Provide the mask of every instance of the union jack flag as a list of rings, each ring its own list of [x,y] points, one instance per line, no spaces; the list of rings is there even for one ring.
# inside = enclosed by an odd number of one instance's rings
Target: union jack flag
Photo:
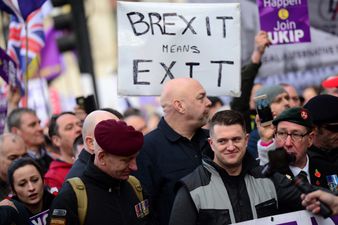
[[[37,56],[39,55],[41,50],[44,45],[43,15],[42,14],[41,9],[37,9],[30,14],[26,19],[25,23],[21,22],[17,17],[12,15],[10,23],[8,43],[7,50],[8,53],[17,64],[23,74],[26,70],[26,53],[27,55],[28,64]]]
[[[0,9],[12,14],[16,15],[20,20],[26,20],[29,15],[34,11],[42,6],[46,1],[47,0],[0,0]]]

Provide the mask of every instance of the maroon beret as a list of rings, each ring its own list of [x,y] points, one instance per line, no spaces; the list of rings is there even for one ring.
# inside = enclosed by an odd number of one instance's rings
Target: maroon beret
[[[128,126],[124,121],[118,121],[111,119],[108,120],[105,120],[98,123],[95,128],[94,134],[96,141],[101,148],[105,151],[114,155],[123,156],[130,156],[138,152],[141,148],[143,144],[143,134],[140,132],[135,130],[132,126]]]

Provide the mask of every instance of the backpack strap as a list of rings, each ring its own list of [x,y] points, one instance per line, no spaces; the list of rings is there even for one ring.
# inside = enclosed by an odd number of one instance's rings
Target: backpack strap
[[[127,181],[131,185],[134,190],[136,195],[140,202],[144,201],[143,200],[142,186],[141,185],[139,180],[135,177],[130,175]]]
[[[86,190],[85,186],[82,180],[78,177],[74,177],[67,180],[71,185],[76,195],[77,199],[78,210],[78,214],[80,225],[83,225],[84,223],[87,211],[88,201]]]

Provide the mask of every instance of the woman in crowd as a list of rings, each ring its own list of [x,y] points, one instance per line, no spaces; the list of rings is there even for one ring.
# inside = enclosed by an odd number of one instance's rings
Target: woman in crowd
[[[12,163],[8,170],[8,181],[12,189],[14,196],[9,200],[15,204],[18,213],[18,217],[13,218],[13,222],[15,222],[18,224],[25,224],[28,220],[32,221],[36,220],[38,225],[40,221],[44,224],[47,216],[49,208],[54,197],[44,186],[43,179],[43,174],[41,169],[37,163],[33,159],[29,158],[20,158]],[[33,222],[32,222],[32,224],[37,224]]]

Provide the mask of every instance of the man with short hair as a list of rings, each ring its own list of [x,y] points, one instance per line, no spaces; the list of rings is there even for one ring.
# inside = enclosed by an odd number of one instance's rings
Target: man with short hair
[[[277,116],[286,109],[290,108],[289,101],[289,96],[285,89],[280,85],[267,85],[262,87],[256,91],[256,97],[263,95],[266,95],[266,100],[270,106],[273,115],[271,116],[275,117]],[[256,122],[257,128],[252,131],[250,135],[248,146],[248,150],[256,160],[258,157],[262,166],[267,162],[267,155],[263,152],[257,150],[257,146],[263,145],[264,147],[268,143],[268,139],[272,139],[274,131],[270,126],[264,127],[260,126],[260,122]]]
[[[103,110],[96,110],[88,114],[83,123],[82,132],[82,136],[84,147],[80,154],[78,158],[74,163],[68,174],[67,173],[66,179],[72,178],[73,177],[80,177],[83,173],[86,167],[91,155],[94,154],[94,130],[97,124],[100,122],[104,120],[111,119],[119,120],[117,116],[107,111]]]
[[[24,156],[27,155],[27,152],[25,144],[22,138],[19,136],[15,134],[11,133],[5,133],[2,135],[0,135],[0,202],[3,198],[7,197],[10,192],[10,186],[7,182],[7,174],[8,168],[12,162],[16,159]]]
[[[286,110],[274,119],[273,123],[276,127],[276,131],[274,141],[277,148],[284,148],[287,154],[295,156],[295,160],[289,164],[285,171],[288,176],[294,177],[301,173],[304,175],[311,184],[329,189],[328,181],[326,179],[327,176],[337,173],[336,167],[327,162],[319,163],[311,159],[308,155],[308,150],[312,144],[314,136],[312,119],[311,115],[307,109],[299,107],[295,107]]]
[[[50,165],[49,169],[45,175],[45,184],[52,188],[55,187],[60,190],[65,178],[71,167],[73,163],[73,155],[72,148],[75,138],[81,134],[81,128],[82,124],[80,120],[77,118],[73,112],[64,112],[60,114],[52,117],[49,127],[49,136],[54,146],[60,149],[60,155],[58,159],[52,161]]]
[[[157,128],[146,135],[144,144],[137,161],[139,170],[137,171],[136,175],[140,180],[146,192],[150,194],[158,218],[161,225],[168,224],[171,209],[174,198],[174,186],[177,181],[194,170],[201,163],[203,151],[211,151],[207,142],[208,134],[207,130],[200,128],[207,123],[211,102],[207,97],[206,92],[200,83],[196,80],[189,78],[177,78],[168,81],[164,86],[160,98],[160,102],[163,109],[164,115],[160,121]]]
[[[44,147],[45,141],[42,128],[40,124],[40,120],[37,116],[35,111],[29,108],[16,108],[8,115],[7,122],[8,130],[11,132],[21,136],[25,143],[27,147],[28,155],[35,160],[36,160],[43,170],[44,173],[46,173],[52,160],[52,159],[48,154]]]
[[[298,94],[297,91],[293,85],[285,83],[281,83],[281,84],[288,94],[289,96],[289,106],[292,107],[299,107],[301,106],[301,102]]]
[[[288,211],[293,211],[301,209],[300,198],[300,193],[291,183],[286,177],[278,173],[274,174],[269,178],[262,175],[262,169],[246,150],[248,139],[244,117],[239,112],[231,110],[225,110],[216,113],[210,122],[210,134],[209,143],[214,153],[214,160],[203,158],[203,164],[195,169],[192,173],[182,179],[178,186],[178,190],[171,214],[169,225],[192,225],[203,224],[212,225],[237,223],[243,221],[269,216]]]
[[[87,196],[86,200],[88,205],[85,214],[85,219],[83,224],[87,225],[91,224],[95,225],[116,224],[136,225],[149,224],[151,214],[149,201],[145,198],[140,200],[137,196],[131,185],[128,181],[130,173],[137,170],[136,158],[143,144],[143,133],[136,131],[133,127],[126,125],[126,122],[110,119],[99,122],[95,127],[93,142],[95,153],[88,162],[88,165],[80,178],[84,183]],[[51,206],[50,224],[55,224],[54,221],[60,221],[60,211],[67,212],[62,216],[66,225],[80,225],[79,219],[77,198],[70,184],[66,182]]]

